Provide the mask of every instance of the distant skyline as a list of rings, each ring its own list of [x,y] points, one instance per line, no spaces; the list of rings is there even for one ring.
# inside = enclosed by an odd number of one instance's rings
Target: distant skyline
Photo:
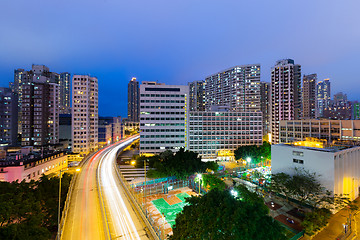
[[[330,77],[332,93],[342,92],[348,95],[349,100],[360,100],[359,74],[360,38],[360,16],[357,12],[360,7],[360,2],[353,0],[345,2],[329,0],[290,2],[285,0],[273,1],[244,1],[232,0],[220,1],[204,0],[194,1],[190,0],[174,1],[158,0],[152,1],[140,0],[132,2],[116,0],[72,0],[52,1],[40,0],[35,1],[17,0],[0,2],[0,86],[8,88],[8,82],[13,80],[13,71],[17,68],[30,69],[32,64],[44,64],[55,72],[69,72],[73,74],[89,74],[99,78],[99,115],[104,116],[127,116],[127,85],[133,76],[139,81],[157,81],[169,84],[186,84],[191,81],[204,79],[206,76],[236,65],[261,63],[261,81],[270,82],[270,70],[277,60],[290,58],[302,66],[302,75],[316,73],[319,81]]]

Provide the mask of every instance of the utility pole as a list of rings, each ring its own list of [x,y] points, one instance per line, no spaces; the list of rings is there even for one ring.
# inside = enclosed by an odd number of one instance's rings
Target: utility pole
[[[145,177],[144,184],[144,205],[145,215],[146,213],[146,173],[147,173],[146,169],[146,165],[147,159],[144,159],[144,173]]]
[[[58,208],[58,234],[57,239],[60,240],[60,216],[61,210],[60,212],[61,202],[61,182],[62,174],[62,170],[60,170],[59,183],[59,193]]]

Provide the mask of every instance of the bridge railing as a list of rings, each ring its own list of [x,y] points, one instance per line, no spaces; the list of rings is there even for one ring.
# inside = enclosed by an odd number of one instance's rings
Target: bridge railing
[[[71,200],[71,195],[72,197],[74,187],[77,177],[78,174],[74,174],[71,180],[67,195],[61,217],[60,223],[58,227],[58,231],[57,235],[55,239],[57,240],[61,240],[62,235],[68,213]],[[84,163],[96,153],[94,152],[89,154],[84,157],[80,164],[80,168]]]
[[[157,229],[154,225],[154,221],[151,218],[148,212],[145,207],[141,202],[141,199],[137,197],[138,193],[137,195],[134,190],[126,180],[119,169],[115,163],[115,169],[121,183],[124,188],[127,195],[130,200],[135,207],[137,212],[140,216],[144,222],[153,239],[159,240],[166,239],[166,238],[164,230],[164,227],[159,226]]]

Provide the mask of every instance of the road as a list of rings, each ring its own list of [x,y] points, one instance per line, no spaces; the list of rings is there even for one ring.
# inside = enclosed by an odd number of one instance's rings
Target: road
[[[72,239],[81,240],[94,239],[98,240],[107,239],[142,239],[149,239],[146,235],[143,224],[137,217],[125,195],[121,187],[114,168],[117,151],[126,146],[137,138],[132,138],[110,146],[98,152],[84,163],[76,180],[72,194],[67,218],[66,218],[63,232],[61,238],[65,240]]]

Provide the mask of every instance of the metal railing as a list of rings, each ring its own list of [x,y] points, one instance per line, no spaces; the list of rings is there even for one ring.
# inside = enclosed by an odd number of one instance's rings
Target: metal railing
[[[115,165],[115,170],[123,187],[128,198],[133,205],[136,209],[137,212],[140,216],[144,222],[153,239],[160,240],[162,240],[161,236],[161,232],[160,229],[156,230],[156,229],[153,225],[154,221],[150,221],[153,219],[149,219],[149,215],[146,209],[144,209],[139,202],[136,196],[133,188],[131,188],[130,184],[127,182],[117,166]]]

